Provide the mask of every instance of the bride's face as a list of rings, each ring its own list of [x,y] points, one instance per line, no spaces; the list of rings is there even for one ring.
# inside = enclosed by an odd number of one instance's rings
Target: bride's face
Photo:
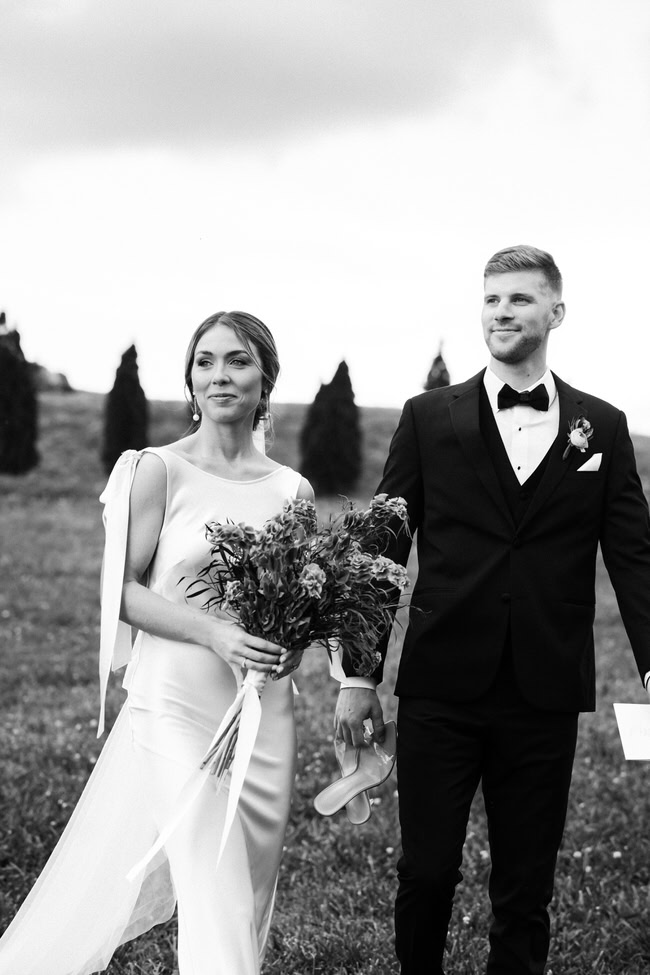
[[[216,324],[206,331],[199,340],[194,355],[191,374],[194,393],[202,415],[220,423],[233,423],[250,416],[251,424],[262,395],[262,374],[253,356],[231,328],[222,324]]]

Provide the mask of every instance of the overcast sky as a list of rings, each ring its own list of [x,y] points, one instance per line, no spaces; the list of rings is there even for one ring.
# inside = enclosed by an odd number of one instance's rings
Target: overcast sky
[[[110,388],[122,351],[135,341],[143,386],[149,398],[181,398],[184,349],[194,327],[214,310],[240,308],[262,317],[277,337],[283,364],[277,399],[308,402],[344,357],[360,404],[396,406],[419,391],[440,341],[454,382],[479,370],[487,359],[480,328],[483,265],[495,249],[525,241],[552,251],[564,275],[567,321],[550,339],[550,364],[563,378],[626,409],[633,431],[650,433],[648,268],[650,263],[650,6],[646,0],[232,0],[0,0],[0,307],[20,331],[26,356],[68,376],[74,387],[102,391]]]

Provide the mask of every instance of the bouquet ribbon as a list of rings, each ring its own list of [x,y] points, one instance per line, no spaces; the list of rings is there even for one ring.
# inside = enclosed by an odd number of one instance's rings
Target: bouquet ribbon
[[[230,771],[230,784],[224,824],[217,861],[215,868],[219,865],[234,819],[259,728],[261,717],[260,695],[267,675],[248,671],[234,701],[224,716],[210,744],[204,760],[206,762],[217,744],[230,729],[229,735],[235,734],[237,739]],[[212,775],[208,764],[201,765],[189,777],[176,802],[174,811],[162,828],[157,839],[146,854],[127,874],[127,879],[132,882],[164,846],[185,816]],[[217,776],[216,792],[220,793],[225,781],[227,770]],[[224,749],[228,747],[227,740]]]

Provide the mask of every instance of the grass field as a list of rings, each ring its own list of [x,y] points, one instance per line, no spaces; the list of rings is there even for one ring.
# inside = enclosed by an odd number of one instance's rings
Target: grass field
[[[41,466],[23,478],[0,477],[0,749],[2,774],[0,792],[0,930],[4,928],[32,884],[66,822],[96,758],[98,610],[98,583],[103,541],[98,496],[106,479],[98,459],[102,398],[89,393],[50,394],[41,397]],[[650,772],[645,763],[625,763],[615,727],[612,702],[645,700],[610,587],[599,565],[597,631],[599,711],[582,717],[567,829],[558,865],[550,971],[557,975],[640,975],[650,968]],[[328,679],[325,656],[315,652],[297,674],[300,763],[265,975],[388,975],[396,972],[392,946],[392,907],[399,842],[394,777],[375,793],[373,815],[368,824],[352,828],[342,816],[322,820],[313,809],[312,798],[334,775],[331,722],[337,686]],[[483,971],[489,912],[486,894],[489,857],[482,802],[476,798],[465,848],[464,881],[457,895],[449,941],[448,975],[472,975]],[[119,950],[109,970],[112,975],[170,975],[174,970],[174,922]],[[396,410],[363,410],[366,465],[356,496],[365,504],[375,487],[397,417]],[[276,437],[272,455],[297,467],[296,440],[305,407],[281,406],[276,409]],[[182,404],[158,403],[153,405],[152,445],[180,436],[186,415]],[[644,484],[650,485],[650,438],[635,437]],[[382,694],[387,713],[394,716],[395,702],[391,692],[398,654],[394,652]],[[110,690],[109,719],[116,715],[124,695],[116,681]],[[322,500],[322,512],[337,503]]]

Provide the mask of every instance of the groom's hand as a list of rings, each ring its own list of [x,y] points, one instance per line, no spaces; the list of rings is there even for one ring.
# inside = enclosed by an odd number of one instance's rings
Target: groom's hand
[[[357,747],[364,744],[364,722],[369,719],[372,723],[374,736],[378,742],[383,742],[385,734],[382,708],[376,691],[369,688],[354,687],[340,689],[335,715],[335,738]]]

